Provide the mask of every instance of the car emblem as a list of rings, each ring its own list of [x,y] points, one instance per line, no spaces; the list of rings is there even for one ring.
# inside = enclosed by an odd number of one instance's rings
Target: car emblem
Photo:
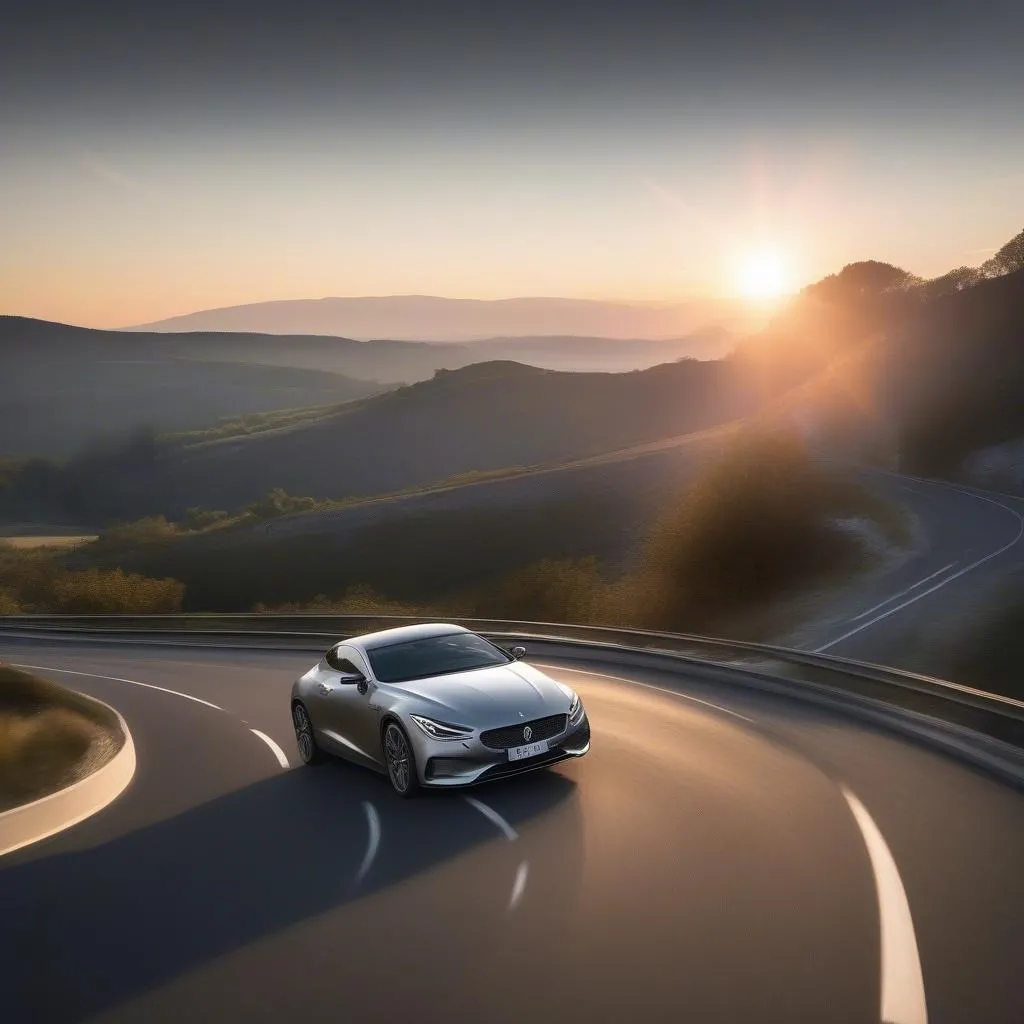
[[[529,742],[531,740],[533,733],[533,729],[529,726],[525,726],[523,732],[523,738],[525,742]]]

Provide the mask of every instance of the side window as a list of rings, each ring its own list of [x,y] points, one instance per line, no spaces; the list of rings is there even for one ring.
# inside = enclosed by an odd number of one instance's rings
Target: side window
[[[342,659],[353,666],[352,671],[357,673],[368,679],[370,678],[370,673],[364,658],[354,648],[342,645],[339,649],[339,653]]]
[[[325,661],[329,667],[343,674],[351,675],[360,674],[364,674],[349,657],[345,657],[349,652],[340,647],[336,647],[329,650],[325,656]]]

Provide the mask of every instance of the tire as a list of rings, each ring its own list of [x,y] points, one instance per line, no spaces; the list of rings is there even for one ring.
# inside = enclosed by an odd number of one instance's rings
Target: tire
[[[416,794],[420,787],[412,746],[403,728],[395,720],[389,720],[385,726],[382,735],[382,746],[388,777],[394,791],[403,798],[411,798]]]
[[[323,753],[317,744],[313,733],[311,721],[307,711],[302,703],[296,702],[292,708],[293,725],[296,735],[296,740],[299,756],[305,765],[317,765],[323,761]]]

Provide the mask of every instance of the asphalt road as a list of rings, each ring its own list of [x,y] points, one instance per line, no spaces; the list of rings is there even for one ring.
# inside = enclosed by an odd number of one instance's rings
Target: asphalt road
[[[888,474],[872,473],[869,481],[909,508],[917,518],[920,533],[914,550],[906,557],[872,575],[857,580],[821,604],[820,612],[783,641],[784,645],[945,676],[948,641],[972,627],[972,619],[986,607],[1008,575],[1024,565],[1024,500],[930,481],[915,480]]]
[[[547,771],[475,789],[401,802],[380,776],[343,764],[298,768],[288,713],[289,683],[313,659],[300,653],[128,648],[6,640],[0,654],[109,702],[124,714],[136,743],[139,770],[125,794],[91,820],[5,858],[0,876],[0,1019],[23,1024],[77,1021],[495,1021],[894,1022],[1020,1022],[1024,1000],[1024,796],[938,754],[804,705],[643,671],[623,682],[565,662],[548,670],[580,689],[595,736],[590,755]]]

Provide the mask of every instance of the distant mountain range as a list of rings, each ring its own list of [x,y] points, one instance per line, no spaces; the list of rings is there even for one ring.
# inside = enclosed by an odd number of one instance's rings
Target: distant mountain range
[[[711,327],[741,334],[760,325],[762,319],[746,304],[727,300],[697,299],[669,304],[645,304],[557,298],[515,298],[496,300],[455,299],[430,296],[391,296],[306,299],[262,302],[195,312],[124,330],[168,332],[205,331],[305,335],[332,335],[362,340],[385,339],[448,342],[464,342],[496,337],[546,336],[580,336],[619,339],[672,339]]]
[[[454,345],[237,334],[99,332],[0,317],[0,441],[11,455],[41,449],[17,432],[59,430],[63,442],[115,424],[153,424],[161,410],[211,425],[216,415],[237,415],[263,403],[329,406],[152,443],[118,448],[47,471],[19,472],[0,493],[0,517],[97,524],[161,512],[176,517],[193,505],[236,511],[273,487],[317,498],[349,498],[435,484],[450,477],[576,459],[685,434],[750,414],[796,420],[828,451],[858,451],[916,474],[953,473],[971,451],[1023,436],[1024,384],[1024,270],[968,281],[919,282],[897,267],[868,261],[851,265],[804,291],[770,326],[719,361],[684,360],[630,373],[558,372],[497,358],[498,342]],[[381,392],[381,386],[352,379],[353,357],[377,360],[416,358],[430,379]],[[294,367],[251,365],[272,357],[319,361],[321,369],[302,376]],[[575,339],[516,340],[545,352],[571,352]],[[479,365],[442,366],[468,357]],[[325,373],[324,361],[347,374]]]

